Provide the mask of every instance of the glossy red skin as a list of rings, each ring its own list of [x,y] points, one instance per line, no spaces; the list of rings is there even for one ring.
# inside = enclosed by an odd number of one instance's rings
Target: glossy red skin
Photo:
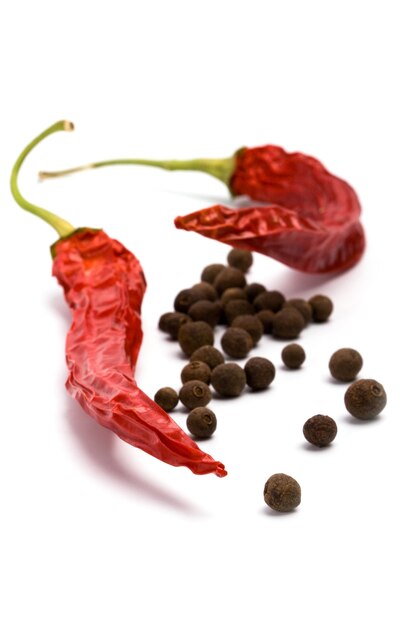
[[[321,273],[345,270],[357,263],[365,249],[365,237],[363,228],[359,221],[361,208],[357,195],[348,183],[328,172],[318,160],[300,153],[288,153],[276,146],[268,145],[262,147],[240,150],[236,156],[235,170],[228,185],[234,195],[246,195],[256,201],[269,202],[269,206],[258,206],[239,209],[231,209],[218,205],[175,219],[177,228],[193,231],[233,246],[256,251],[276,259],[295,269],[310,273]]]
[[[109,238],[103,231],[83,229],[55,243],[53,273],[64,290],[66,299],[72,311],[72,324],[67,336],[66,356],[69,373],[66,386],[70,394],[77,399],[85,411],[101,425],[111,430],[123,440],[165,462],[175,466],[185,466],[197,474],[215,473],[219,476],[226,476],[224,466],[203,452],[194,442],[157,404],[138,388],[134,378],[134,370],[143,335],[141,326],[140,309],[146,286],[145,278],[141,266],[135,257],[117,241]]]

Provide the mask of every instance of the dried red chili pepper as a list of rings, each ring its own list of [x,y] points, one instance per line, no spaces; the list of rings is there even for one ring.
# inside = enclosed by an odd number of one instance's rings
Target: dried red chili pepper
[[[203,452],[158,405],[139,389],[134,379],[134,369],[142,338],[140,310],[146,284],[140,263],[121,243],[108,237],[103,231],[87,228],[75,229],[69,222],[25,200],[20,193],[17,183],[18,172],[27,155],[44,137],[61,130],[70,130],[74,127],[68,122],[58,122],[49,128],[31,142],[18,158],[12,172],[11,187],[14,198],[21,207],[39,216],[55,228],[61,238],[52,246],[53,258],[53,273],[63,287],[73,318],[66,342],[66,353],[69,375],[66,385],[69,392],[98,423],[108,428],[125,441],[174,466],[186,466],[197,474],[215,473],[219,476],[226,476],[224,466]]]
[[[177,227],[191,230],[234,246],[254,250],[274,258],[300,271],[320,273],[346,269],[354,265],[362,255],[366,244],[363,228],[359,221],[361,209],[357,195],[348,183],[332,174],[315,158],[299,153],[289,153],[277,146],[266,145],[258,148],[243,148],[227,159],[196,159],[188,161],[157,161],[137,159],[125,159],[99,162],[58,172],[44,172],[40,174],[41,178],[62,175],[93,168],[121,164],[151,165],[170,170],[190,169],[206,172],[225,182],[233,195],[246,195],[255,200],[275,205],[234,210],[221,206],[211,207],[176,220]]]

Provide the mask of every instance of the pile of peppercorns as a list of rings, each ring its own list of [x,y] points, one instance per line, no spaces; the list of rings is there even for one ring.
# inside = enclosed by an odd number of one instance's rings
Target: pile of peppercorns
[[[243,367],[232,361],[226,362],[224,354],[233,359],[245,359],[264,334],[269,334],[275,339],[294,340],[310,322],[325,323],[333,311],[332,301],[326,295],[315,295],[307,301],[300,298],[286,299],[280,291],[268,291],[264,285],[257,283],[247,283],[245,275],[253,263],[253,254],[249,251],[232,248],[227,257],[227,265],[218,263],[209,265],[203,269],[200,282],[178,293],[174,301],[174,310],[163,314],[159,320],[159,329],[178,342],[189,362],[181,371],[182,386],[178,392],[170,387],[163,387],[156,392],[154,399],[166,412],[172,411],[180,401],[190,412],[185,423],[191,434],[198,438],[208,438],[216,431],[217,417],[207,406],[212,398],[211,386],[220,397],[238,397],[248,385],[254,392],[266,389],[275,378],[275,365],[264,357],[250,357]],[[345,405],[350,414],[359,419],[372,419],[382,411],[386,404],[386,395],[382,385],[373,379],[354,380],[362,367],[362,357],[355,349],[341,348],[332,355],[329,362],[330,373],[338,381],[351,383],[345,394]],[[285,474],[273,474],[264,485],[264,501],[273,509],[281,512],[292,510],[301,503],[301,489],[296,480]],[[306,421],[303,428],[304,437],[311,444],[320,447],[328,446],[337,435],[337,423],[328,415],[315,415]],[[281,356],[284,365],[291,370],[300,368],[306,357],[304,350],[298,343],[290,343],[282,349]],[[220,339],[223,353],[214,346],[214,328],[218,325],[227,326]]]

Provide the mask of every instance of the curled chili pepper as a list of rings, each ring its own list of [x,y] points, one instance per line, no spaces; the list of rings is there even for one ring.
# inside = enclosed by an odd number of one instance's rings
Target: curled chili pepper
[[[140,310],[146,287],[145,277],[139,261],[119,242],[109,237],[103,230],[87,228],[76,229],[68,222],[54,214],[25,200],[18,189],[17,179],[20,168],[27,155],[42,139],[57,131],[74,129],[70,122],[62,121],[51,126],[29,144],[17,159],[11,175],[11,192],[20,206],[41,218],[55,228],[61,238],[52,246],[53,274],[64,289],[66,299],[72,311],[72,323],[66,339],[66,357],[69,373],[66,386],[70,394],[76,398],[86,412],[100,424],[111,430],[126,442],[171,465],[187,467],[197,474],[214,473],[219,476],[226,476],[224,465],[203,452],[171,418],[137,386],[134,377],[134,370],[142,338]]]
[[[346,182],[330,173],[317,159],[298,152],[290,154],[278,146],[266,145],[254,148],[243,148],[227,159],[195,159],[187,161],[159,161],[139,159],[123,159],[98,162],[57,172],[40,172],[40,178],[47,178],[99,167],[122,164],[149,165],[169,170],[195,170],[205,172],[219,179],[227,185],[232,195],[245,195],[256,201],[270,203],[270,206],[258,206],[241,209],[232,209],[218,205],[176,219],[175,223],[178,228],[193,231],[233,246],[260,252],[303,272],[320,273],[344,270],[356,264],[363,254],[365,246],[364,230],[359,220],[361,211],[359,200],[353,188]]]

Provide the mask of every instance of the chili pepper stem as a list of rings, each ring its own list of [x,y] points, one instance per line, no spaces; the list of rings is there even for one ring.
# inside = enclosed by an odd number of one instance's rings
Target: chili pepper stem
[[[52,226],[61,238],[69,235],[75,230],[74,226],[62,218],[47,210],[31,203],[24,198],[20,192],[18,185],[18,174],[23,163],[28,155],[36,145],[40,143],[43,139],[52,134],[59,131],[71,131],[74,127],[72,123],[68,121],[59,121],[48,128],[30,142],[18,157],[13,167],[10,182],[11,191],[14,198],[21,208],[38,216]]]
[[[202,158],[187,160],[160,160],[138,159],[119,159],[100,161],[71,168],[58,171],[45,171],[39,172],[39,176],[40,180],[59,177],[87,170],[116,165],[140,165],[157,167],[162,169],[171,171],[178,170],[190,170],[204,172],[218,179],[229,186],[230,179],[233,173],[235,166],[235,156],[222,159],[206,159]]]

